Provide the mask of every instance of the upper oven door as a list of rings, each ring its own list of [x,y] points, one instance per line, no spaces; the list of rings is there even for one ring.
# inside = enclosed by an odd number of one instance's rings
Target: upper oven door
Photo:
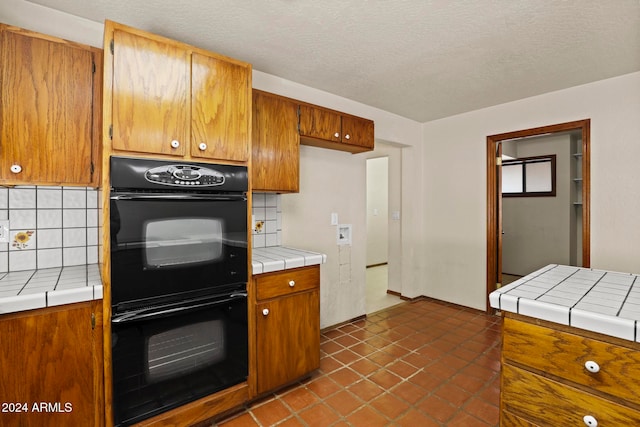
[[[247,264],[247,203],[244,195],[224,195],[140,193],[114,192],[111,196],[110,208],[112,295],[112,306],[126,309],[127,303],[136,305],[158,303],[157,299],[181,298],[211,291],[221,292],[226,288],[233,289],[235,284],[244,285],[248,279]]]

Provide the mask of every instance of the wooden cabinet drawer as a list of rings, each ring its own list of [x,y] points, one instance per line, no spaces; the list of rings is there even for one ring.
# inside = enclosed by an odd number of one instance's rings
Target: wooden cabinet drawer
[[[503,324],[504,331],[503,356],[505,363],[511,361],[588,387],[593,390],[626,400],[640,405],[640,355],[638,349],[631,348],[634,343],[629,343],[630,347],[618,345],[513,319],[506,317]],[[593,373],[585,368],[585,362],[596,362],[599,366],[599,372]]]
[[[500,426],[511,427],[541,427],[536,424],[530,422],[508,411],[501,410],[500,415]]]
[[[319,273],[319,266],[313,266],[270,273],[262,274],[255,276],[257,300],[262,300],[291,294],[302,291],[318,288],[320,280]]]
[[[594,417],[600,426],[640,426],[640,412],[634,410],[622,405],[590,394],[547,378],[532,373],[505,363],[502,368],[502,378],[501,397],[504,410],[537,424],[553,426],[585,426],[584,417],[589,416]]]

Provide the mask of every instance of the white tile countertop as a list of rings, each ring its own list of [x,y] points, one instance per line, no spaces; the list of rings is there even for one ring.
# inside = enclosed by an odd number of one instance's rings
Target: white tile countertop
[[[98,264],[83,265],[33,270],[19,271],[0,273],[0,314],[8,313],[98,299],[102,299],[103,293]]]
[[[313,265],[318,265],[326,262],[327,256],[324,254],[282,246],[273,246],[275,247],[257,248],[252,249],[252,275],[270,272]]]
[[[504,311],[515,313],[591,331],[632,341],[640,342],[640,275],[560,265],[551,264],[491,293],[489,297],[491,307]]]

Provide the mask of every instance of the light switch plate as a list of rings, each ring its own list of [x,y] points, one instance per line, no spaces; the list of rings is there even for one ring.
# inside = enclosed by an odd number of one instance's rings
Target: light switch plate
[[[0,220],[0,243],[8,243],[9,241],[9,220]]]
[[[330,217],[331,225],[338,225],[338,214],[336,213],[331,213],[331,219]]]

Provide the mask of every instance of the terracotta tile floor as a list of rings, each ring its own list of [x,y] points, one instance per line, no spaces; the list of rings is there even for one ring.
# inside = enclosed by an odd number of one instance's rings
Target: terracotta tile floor
[[[501,318],[478,311],[433,300],[420,300],[402,304],[369,315],[364,319],[323,331],[321,339],[321,367],[311,377],[249,405],[247,410],[214,424],[221,427],[272,426],[306,426],[310,427],[347,426],[445,426],[482,427],[498,425]]]

